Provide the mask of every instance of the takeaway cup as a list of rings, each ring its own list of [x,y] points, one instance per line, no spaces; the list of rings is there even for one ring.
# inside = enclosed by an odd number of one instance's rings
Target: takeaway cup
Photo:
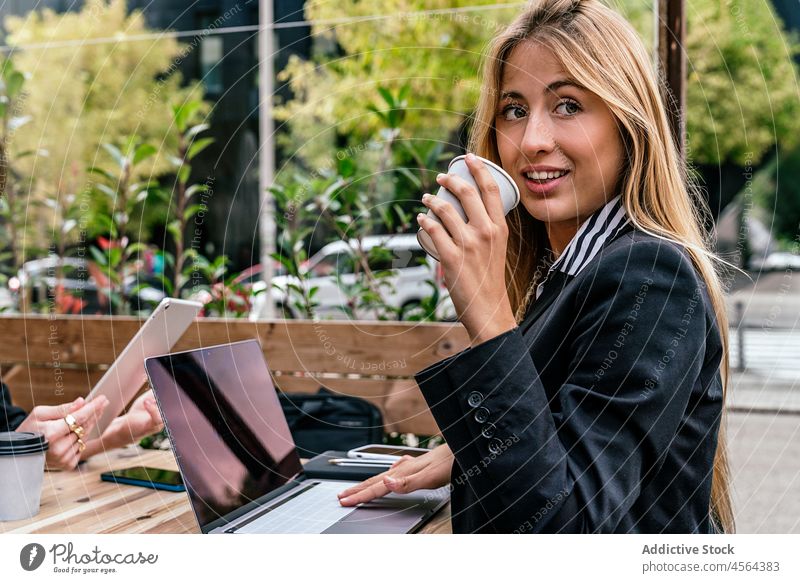
[[[44,435],[38,433],[18,432],[0,432],[0,521],[20,520],[35,516],[39,511],[45,464],[45,453],[48,448],[48,443]]]
[[[508,214],[520,201],[519,189],[509,174],[504,171],[500,166],[486,159],[476,156],[480,160],[487,166],[492,176],[498,184],[503,205],[504,214]],[[448,166],[448,173],[457,175],[477,188],[477,184],[466,163],[465,156],[461,155],[453,159]],[[452,204],[465,222],[467,221],[466,214],[457,197],[442,185],[437,192],[436,196]],[[438,261],[439,257],[432,239],[421,227],[417,233],[417,238],[420,244],[427,253]],[[430,208],[426,215],[436,221],[442,223]]]

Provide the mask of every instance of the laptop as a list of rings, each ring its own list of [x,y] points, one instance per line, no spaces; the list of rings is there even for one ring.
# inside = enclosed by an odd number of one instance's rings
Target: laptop
[[[90,439],[98,437],[135,397],[147,380],[143,364],[145,358],[168,352],[181,337],[194,320],[204,305],[198,302],[169,298],[165,298],[158,305],[89,394],[87,401],[103,394],[110,402],[88,435]]]
[[[354,507],[341,507],[336,494],[357,482],[341,480],[311,479],[305,475],[259,342],[250,340],[150,358],[145,361],[145,368],[162,414],[198,525],[202,533],[387,533],[400,534],[415,531],[448,501],[448,489],[423,490],[403,495],[394,494]]]

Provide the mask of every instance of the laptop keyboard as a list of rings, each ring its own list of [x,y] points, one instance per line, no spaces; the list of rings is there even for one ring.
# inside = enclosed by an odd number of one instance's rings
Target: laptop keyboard
[[[307,534],[320,533],[355,510],[355,507],[343,507],[338,503],[337,494],[356,482],[318,482],[310,481],[297,488],[303,492],[285,501],[280,501],[271,506],[268,512],[236,529],[235,533],[268,534],[266,533]]]

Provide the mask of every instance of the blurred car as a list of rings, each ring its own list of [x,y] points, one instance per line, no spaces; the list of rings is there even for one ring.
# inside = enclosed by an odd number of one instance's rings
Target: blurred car
[[[419,244],[415,235],[399,235],[367,236],[361,242],[366,252],[379,245],[388,250],[388,255],[370,258],[369,268],[374,271],[391,270],[392,274],[386,280],[392,284],[382,289],[385,302],[392,307],[400,310],[400,319],[405,319],[420,307],[422,300],[434,293],[428,281],[433,281],[439,290],[440,297],[436,310],[437,318],[441,320],[456,320],[456,313],[448,292],[444,285],[439,263],[427,255]],[[337,241],[327,245],[314,255],[303,268],[308,277],[304,282],[306,289],[319,288],[314,298],[319,305],[315,312],[319,318],[345,319],[347,315],[342,309],[348,299],[336,281],[337,274],[345,286],[355,283],[353,248],[357,241]],[[282,275],[272,278],[273,285],[269,296],[280,313],[288,317],[299,317],[290,299],[288,289],[290,283],[300,284],[294,276]],[[256,318],[268,297],[266,293],[255,295],[251,319]],[[377,315],[366,313],[370,318]]]
[[[774,252],[769,254],[762,260],[757,262],[753,261],[751,266],[754,270],[763,271],[773,271],[796,270],[800,270],[800,255],[795,254],[788,252]]]
[[[0,312],[6,311],[14,308],[16,304],[15,299],[13,294],[9,288],[4,286],[0,286]]]
[[[55,288],[60,283],[64,292],[82,302],[77,311],[86,314],[107,313],[108,309],[104,294],[99,291],[97,281],[91,274],[90,262],[85,259],[72,257],[60,258],[54,254],[44,258],[30,261],[23,264],[12,287],[18,298],[21,290],[25,291],[28,305],[42,304],[55,298]],[[150,309],[166,296],[163,291],[141,277],[129,276],[124,283],[125,292],[131,299],[132,308],[136,311]],[[61,270],[61,279],[58,278],[59,262]]]

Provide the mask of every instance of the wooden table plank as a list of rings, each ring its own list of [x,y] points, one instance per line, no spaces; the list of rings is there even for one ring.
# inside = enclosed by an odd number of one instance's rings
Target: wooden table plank
[[[135,466],[145,466],[176,470],[177,466],[172,451],[144,450],[134,445],[95,456],[74,472],[45,472],[40,512],[35,517],[21,521],[0,522],[0,533],[58,534],[104,533],[199,533],[186,492],[170,492],[100,481],[101,472]],[[449,504],[421,529],[419,533],[451,533]]]

